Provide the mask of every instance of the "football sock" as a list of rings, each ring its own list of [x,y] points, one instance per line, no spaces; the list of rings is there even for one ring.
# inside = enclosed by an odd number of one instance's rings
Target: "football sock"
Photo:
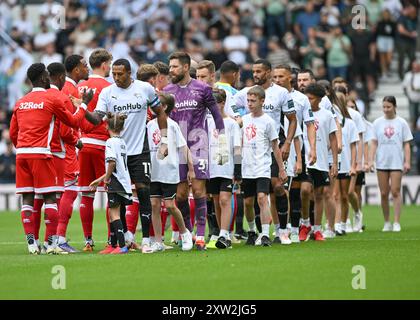
[[[24,230],[28,243],[29,244],[33,244],[34,242],[34,225],[33,216],[32,211],[33,213],[33,207],[29,205],[22,205],[21,214],[21,219]]]
[[[205,236],[206,221],[207,209],[207,201],[205,197],[197,199],[195,199],[194,198],[195,202],[196,209],[195,207],[196,216],[197,232],[196,231],[197,236]]]
[[[137,193],[139,201],[139,207],[140,217],[142,229],[143,237],[148,238],[149,238],[149,230],[151,222],[151,211],[152,213],[150,198],[150,189],[147,187],[143,188],[141,188],[137,189]]]
[[[80,216],[82,224],[84,235],[85,238],[90,237],[92,237],[93,220],[94,216],[94,208],[93,210],[94,196],[89,196],[83,195],[81,199],[80,208]]]
[[[74,201],[77,197],[78,192],[70,190],[66,190],[63,194],[60,204],[61,204],[58,214],[58,219],[57,235],[65,237],[66,236],[66,232],[69,221],[72,215]]]

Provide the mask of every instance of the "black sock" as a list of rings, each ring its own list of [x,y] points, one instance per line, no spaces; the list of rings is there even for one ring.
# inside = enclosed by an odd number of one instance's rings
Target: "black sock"
[[[297,228],[299,227],[300,220],[301,214],[301,202],[300,189],[299,189],[294,188],[290,190],[290,202],[291,222],[291,226]]]
[[[287,227],[288,213],[288,199],[286,194],[284,194],[280,196],[276,195],[275,197],[276,201],[276,206],[279,219],[280,227],[280,229],[286,229]]]
[[[152,213],[150,198],[150,188],[146,187],[144,188],[137,189],[137,193],[139,201],[139,211],[142,229],[143,238],[149,238],[150,236],[151,211]]]
[[[213,200],[208,200],[207,203],[207,218],[209,230],[209,235],[211,236],[213,235],[218,236],[220,232],[217,222],[217,220],[214,208]]]
[[[184,201],[177,201],[177,206],[182,214],[185,226],[190,232],[192,232],[191,219],[190,214],[190,210],[189,203],[188,199]]]
[[[259,233],[262,233],[262,229],[260,215],[260,208],[258,203],[257,196],[255,196],[254,206],[255,214],[255,221],[257,229]]]
[[[30,245],[35,243],[34,234],[27,234],[26,239],[27,237],[27,243]]]
[[[127,228],[126,217],[126,206],[124,205],[120,205],[120,219],[122,223],[122,226],[125,234],[128,230]]]
[[[121,248],[125,246],[125,241],[123,228],[122,221],[119,219],[114,221],[111,224],[113,228],[113,231],[115,235],[115,237],[118,242],[119,247]]]
[[[114,231],[114,227],[112,222],[110,222],[110,242],[111,246],[115,248],[117,245],[117,236],[115,232]]]
[[[315,225],[314,210],[314,201],[313,202],[311,199],[310,204],[309,212],[310,222],[313,227]]]
[[[243,223],[244,215],[244,211],[243,194],[242,193],[238,193],[236,194],[237,204],[237,211],[235,223],[236,233],[242,233],[244,232]]]

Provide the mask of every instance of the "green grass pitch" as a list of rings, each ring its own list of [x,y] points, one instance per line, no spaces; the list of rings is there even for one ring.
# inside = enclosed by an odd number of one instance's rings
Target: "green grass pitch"
[[[420,299],[420,208],[415,206],[403,208],[402,233],[382,233],[383,220],[380,208],[371,206],[364,209],[365,221],[367,228],[364,233],[350,235],[321,243],[309,242],[287,246],[275,245],[269,248],[235,245],[232,250],[208,250],[204,252],[193,251],[185,253],[178,248],[158,254],[131,253],[123,256],[101,256],[96,253],[103,248],[106,234],[104,212],[95,212],[94,234],[96,241],[96,252],[64,256],[28,256],[19,215],[15,212],[0,213],[0,299],[219,299]],[[82,230],[79,215],[75,212],[69,226],[68,235],[73,245],[78,248],[82,247]],[[52,284],[55,275],[51,271],[56,264],[65,267],[66,288],[62,290],[53,289]],[[362,274],[352,273],[353,267],[359,265],[365,268],[366,288],[355,290],[352,286],[353,278]]]

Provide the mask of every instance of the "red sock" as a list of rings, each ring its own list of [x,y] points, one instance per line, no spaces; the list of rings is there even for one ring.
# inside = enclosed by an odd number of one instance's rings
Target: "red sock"
[[[163,204],[162,206],[161,214],[162,230],[162,237],[164,237],[165,233],[165,229],[166,223],[168,216],[169,215],[165,206]]]
[[[42,195],[35,195],[33,210],[33,217],[34,231],[34,235],[35,239],[39,239],[39,235],[41,220],[41,216],[42,208],[44,201]]]
[[[21,214],[21,219],[24,230],[26,236],[30,235],[34,236],[34,226],[33,211],[33,207],[29,205],[22,205]]]
[[[171,214],[171,219],[172,231],[175,232],[179,232],[179,228],[175,221],[174,217]]]
[[[127,229],[133,234],[135,234],[137,225],[138,224],[139,214],[139,204],[138,200],[134,199],[132,204],[126,207],[126,219]]]
[[[57,205],[58,204],[55,203],[51,204],[45,204],[45,214],[44,216],[46,228],[46,238],[48,239],[49,245],[52,241],[52,237],[56,235],[57,234],[58,218],[58,210]]]
[[[193,230],[194,230],[195,222],[195,202],[193,198],[189,198],[190,213],[191,225]]]
[[[76,199],[78,193],[75,191],[70,190],[66,190],[63,194],[60,203],[61,204],[59,212],[59,218],[57,230],[57,235],[60,236],[64,237],[66,236],[66,232],[69,221],[72,215],[73,207],[74,200]]]
[[[82,224],[84,235],[85,238],[92,237],[93,222],[94,212],[93,208],[94,198],[92,197],[86,196],[82,196],[80,206],[80,216]]]

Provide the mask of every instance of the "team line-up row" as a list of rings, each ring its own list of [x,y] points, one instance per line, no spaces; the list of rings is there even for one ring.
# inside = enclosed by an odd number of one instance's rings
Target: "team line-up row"
[[[93,251],[94,243],[92,238],[93,202],[96,190],[107,191],[108,244],[101,254],[120,254],[136,248],[145,253],[158,252],[170,248],[162,242],[162,228],[169,213],[173,221],[173,242],[179,243],[184,250],[214,248],[231,248],[233,243],[245,238],[248,245],[270,246],[270,223],[275,227],[274,243],[289,244],[312,239],[319,241],[363,229],[360,189],[364,183],[364,172],[376,168],[385,222],[383,231],[401,231],[399,222],[401,206],[400,190],[402,174],[410,169],[410,141],[412,136],[406,121],[396,115],[396,100],[391,95],[383,99],[384,116],[370,123],[359,114],[355,101],[348,96],[348,85],[342,78],[335,79],[332,84],[324,80],[316,81],[310,70],[293,70],[287,65],[272,66],[266,59],[257,60],[252,68],[255,85],[238,91],[235,87],[239,78],[239,67],[231,61],[224,62],[219,70],[220,78],[216,83],[214,63],[204,60],[192,67],[189,55],[183,52],[174,52],[169,59],[169,65],[159,62],[152,65],[141,65],[133,81],[129,61],[120,58],[111,64],[112,57],[105,49],[96,49],[89,58],[91,74],[83,57],[76,55],[67,57],[64,64],[33,64],[26,73],[34,89],[16,103],[11,123],[10,134],[17,151],[16,190],[23,195],[21,217],[30,253],[66,254],[78,251],[67,243],[66,232],[78,192],[82,193],[80,213],[85,239],[84,251]],[[43,247],[39,242],[40,213],[43,205],[46,229]],[[388,198],[391,191],[395,208],[394,225],[390,223]],[[134,235],[139,216],[142,229],[142,244],[136,244]],[[190,193],[193,199],[196,232],[194,237],[189,198]],[[349,221],[349,203],[353,207],[355,214],[352,227]],[[206,219],[209,223],[210,242],[205,241]],[[321,226],[324,207],[326,223],[323,231]],[[243,225],[245,215],[249,231],[245,233]],[[113,83],[106,81],[112,72]],[[232,232],[236,220],[236,233]]]

